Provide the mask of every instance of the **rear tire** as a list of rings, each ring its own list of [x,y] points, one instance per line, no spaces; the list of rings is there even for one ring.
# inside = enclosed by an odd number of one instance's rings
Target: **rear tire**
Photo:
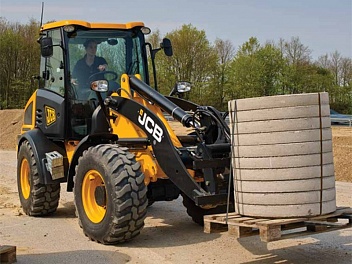
[[[60,193],[60,183],[52,184],[41,184],[36,161],[31,147],[28,141],[24,141],[21,145],[18,153],[17,166],[17,183],[20,201],[25,214],[32,216],[42,216],[50,214],[56,211],[59,203]]]
[[[144,220],[146,216],[147,200],[147,189],[144,183],[144,175],[140,169],[140,164],[135,160],[135,156],[124,148],[113,145],[104,144],[92,147],[85,151],[79,161],[76,170],[74,190],[75,203],[79,221],[84,233],[92,240],[105,244],[115,244],[125,242],[132,239],[139,234],[144,225]]]

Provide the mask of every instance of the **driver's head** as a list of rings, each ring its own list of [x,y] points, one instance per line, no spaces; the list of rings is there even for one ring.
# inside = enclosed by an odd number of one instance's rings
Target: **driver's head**
[[[87,54],[91,55],[95,55],[97,50],[97,41],[93,39],[89,39],[83,44],[85,48]]]

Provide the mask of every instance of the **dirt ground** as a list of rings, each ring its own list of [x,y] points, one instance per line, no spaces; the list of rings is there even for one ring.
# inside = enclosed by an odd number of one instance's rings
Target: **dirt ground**
[[[50,263],[74,263],[78,264],[97,263],[122,263],[137,264],[168,263],[172,264],[195,263],[201,264],[216,263],[228,264],[239,263],[312,263],[326,264],[335,263],[350,264],[352,258],[351,241],[352,227],[334,231],[294,237],[268,243],[260,242],[259,235],[236,239],[227,232],[207,234],[203,233],[203,228],[195,224],[187,214],[180,198],[170,202],[157,202],[149,207],[144,227],[139,236],[127,244],[112,246],[107,246],[90,241],[83,233],[75,216],[75,210],[73,194],[66,191],[66,184],[61,184],[60,203],[57,211],[54,215],[45,217],[30,217],[24,214],[21,208],[18,196],[16,176],[16,155],[15,148],[16,136],[20,131],[22,120],[22,110],[1,110],[0,115],[0,245],[15,245],[17,249],[17,263],[33,264]],[[338,206],[352,206],[351,175],[352,128],[333,127],[333,138],[336,178],[336,202]],[[173,128],[178,129],[172,124]]]
[[[157,263],[174,264],[232,264],[236,263],[257,264],[290,263],[330,264],[332,263],[351,264],[352,254],[352,247],[351,243],[352,227],[321,233],[320,232],[305,234],[302,228],[295,231],[296,236],[290,236],[284,239],[267,243],[261,242],[258,235],[237,239],[228,232],[206,234],[201,226],[195,224],[187,214],[181,198],[168,202],[155,202],[148,210],[145,225],[140,235],[128,243],[119,245],[109,246],[90,241],[83,233],[75,216],[75,209],[73,193],[66,191],[66,185],[62,183],[59,206],[55,214],[44,217],[31,217],[24,214],[19,202],[16,179],[16,152],[0,150],[0,245],[13,245],[17,247],[17,264],[58,264],[69,263],[82,264],[95,263],[118,264],[153,264]],[[351,183],[336,181],[336,205],[351,207],[352,203]]]
[[[336,126],[332,126],[333,144],[334,160],[335,174],[336,180],[339,181],[352,182],[352,128],[348,127]],[[13,110],[0,110],[0,149],[5,150],[15,150],[16,146],[16,136],[20,133],[20,129],[22,124],[23,114],[23,110]],[[170,123],[174,130],[180,129],[178,123]]]
[[[332,127],[333,143],[334,162],[335,172],[335,176],[337,181],[352,182],[352,128],[346,127]]]

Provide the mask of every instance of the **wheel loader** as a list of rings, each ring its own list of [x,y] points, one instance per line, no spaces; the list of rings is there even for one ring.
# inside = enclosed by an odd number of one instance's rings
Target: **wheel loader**
[[[44,216],[56,212],[59,203],[60,187],[64,184],[68,192],[73,192],[77,216],[84,233],[92,240],[105,244],[114,244],[128,241],[137,236],[143,228],[148,206],[158,201],[173,201],[181,195],[188,214],[197,224],[203,224],[203,215],[224,212],[233,208],[232,184],[230,180],[230,162],[231,158],[229,128],[225,120],[225,114],[210,106],[201,106],[176,96],[190,89],[190,84],[186,82],[177,82],[168,96],[158,92],[154,61],[156,52],[163,50],[166,56],[172,56],[171,40],[164,38],[159,48],[153,48],[144,38],[151,30],[141,22],[132,22],[124,24],[108,23],[92,23],[76,20],[69,20],[49,23],[41,26],[39,41],[41,52],[40,74],[34,77],[38,82],[38,88],[29,99],[24,110],[24,121],[17,142],[18,169],[17,174],[19,196],[24,213],[31,216]],[[77,61],[84,56],[84,44],[88,39],[97,42],[97,56],[104,57],[108,66],[106,70],[93,73],[89,78],[88,86],[74,82],[73,70]],[[170,125],[170,119],[191,131],[185,135],[177,135]],[[149,75],[148,64],[153,66],[153,83]]]

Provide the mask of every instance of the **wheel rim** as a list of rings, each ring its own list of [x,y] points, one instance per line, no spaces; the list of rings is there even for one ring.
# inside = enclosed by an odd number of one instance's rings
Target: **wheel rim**
[[[30,170],[28,160],[24,158],[21,163],[20,176],[21,190],[22,194],[25,199],[28,199],[30,195]]]
[[[96,200],[95,194],[97,187],[101,187],[105,188],[105,183],[102,176],[98,171],[94,170],[89,170],[85,175],[83,180],[82,189],[82,201],[84,210],[86,214],[90,221],[94,223],[98,223],[102,221],[106,213],[106,203],[103,205],[99,205]],[[106,201],[106,196],[104,200]]]

